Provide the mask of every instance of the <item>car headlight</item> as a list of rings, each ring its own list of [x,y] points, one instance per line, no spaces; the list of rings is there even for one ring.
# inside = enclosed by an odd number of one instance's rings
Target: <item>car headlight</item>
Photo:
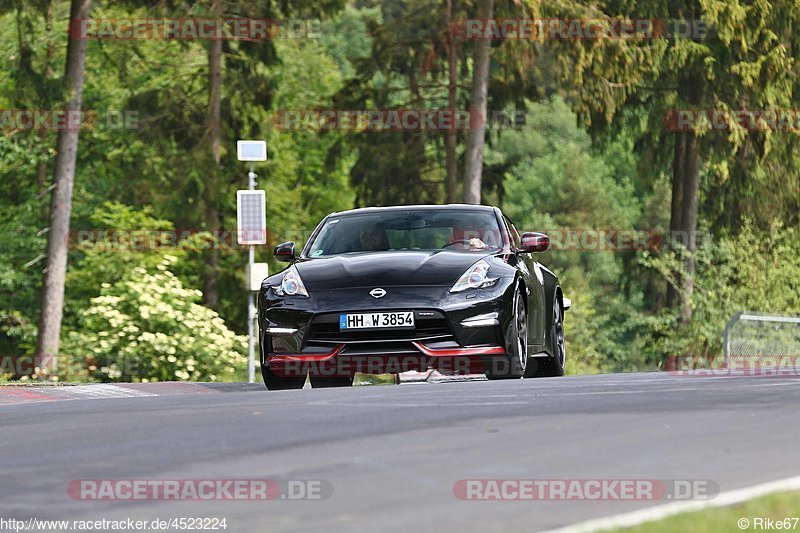
[[[489,278],[487,274],[490,266],[485,260],[480,260],[473,265],[466,271],[462,275],[456,282],[450,290],[451,293],[463,291],[469,289],[474,289],[488,287],[496,283],[497,278]]]
[[[308,293],[300,276],[295,266],[291,266],[287,271],[283,277],[280,286],[273,286],[274,292],[280,296],[288,295],[289,296],[296,296],[309,297]]]

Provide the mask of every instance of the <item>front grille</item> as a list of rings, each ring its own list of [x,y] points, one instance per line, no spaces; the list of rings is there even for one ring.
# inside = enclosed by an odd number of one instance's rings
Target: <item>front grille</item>
[[[366,343],[429,340],[433,339],[443,341],[452,340],[453,336],[448,323],[444,316],[437,312],[435,316],[427,317],[415,316],[415,328],[411,329],[350,330],[339,331],[339,314],[328,314],[317,317],[312,321],[306,337],[306,343]]]

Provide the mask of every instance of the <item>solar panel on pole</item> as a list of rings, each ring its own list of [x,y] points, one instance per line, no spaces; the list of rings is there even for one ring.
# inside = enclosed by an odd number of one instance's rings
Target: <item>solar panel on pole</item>
[[[265,192],[262,190],[239,190],[237,193],[237,222],[238,228],[237,235],[238,243],[244,245],[266,244],[266,219]]]
[[[254,260],[255,254],[254,245],[266,244],[266,219],[265,194],[263,190],[259,191],[255,190],[257,176],[254,171],[254,162],[267,161],[267,147],[265,141],[251,140],[237,140],[237,157],[239,161],[245,161],[251,163],[248,175],[249,181],[249,190],[243,190],[237,191],[237,204],[238,244],[248,245],[248,266],[247,270],[248,290],[248,379],[250,383],[254,383],[255,367],[255,323],[257,312],[255,304],[255,290],[259,288],[252,278],[256,270]],[[263,271],[264,276],[268,275],[267,271]]]

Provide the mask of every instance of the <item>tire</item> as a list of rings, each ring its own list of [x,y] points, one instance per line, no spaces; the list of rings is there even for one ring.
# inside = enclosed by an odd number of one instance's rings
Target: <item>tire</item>
[[[566,351],[564,335],[563,320],[563,310],[558,298],[554,297],[553,304],[551,329],[550,334],[552,349],[553,353],[546,358],[537,358],[538,365],[533,363],[530,368],[528,377],[556,377],[564,375]]]
[[[344,387],[352,387],[354,379],[353,376],[347,377],[326,377],[314,376],[313,374],[309,376],[312,388],[321,388]]]
[[[264,382],[268,390],[283,390],[302,389],[305,384],[306,376],[279,376],[272,372],[267,365],[261,365],[261,371]]]
[[[516,290],[512,306],[512,320],[511,335],[513,339],[511,343],[511,352],[507,358],[500,361],[494,359],[487,361],[484,368],[487,379],[491,380],[502,379],[517,379],[524,376],[528,359],[527,354],[527,339],[528,335],[527,322],[527,312],[521,291]]]

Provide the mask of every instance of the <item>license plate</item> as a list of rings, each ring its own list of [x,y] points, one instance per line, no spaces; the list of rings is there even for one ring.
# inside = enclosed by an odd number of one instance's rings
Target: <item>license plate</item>
[[[356,314],[340,314],[340,330],[376,328],[414,328],[414,314],[411,310],[407,312],[383,312]]]

